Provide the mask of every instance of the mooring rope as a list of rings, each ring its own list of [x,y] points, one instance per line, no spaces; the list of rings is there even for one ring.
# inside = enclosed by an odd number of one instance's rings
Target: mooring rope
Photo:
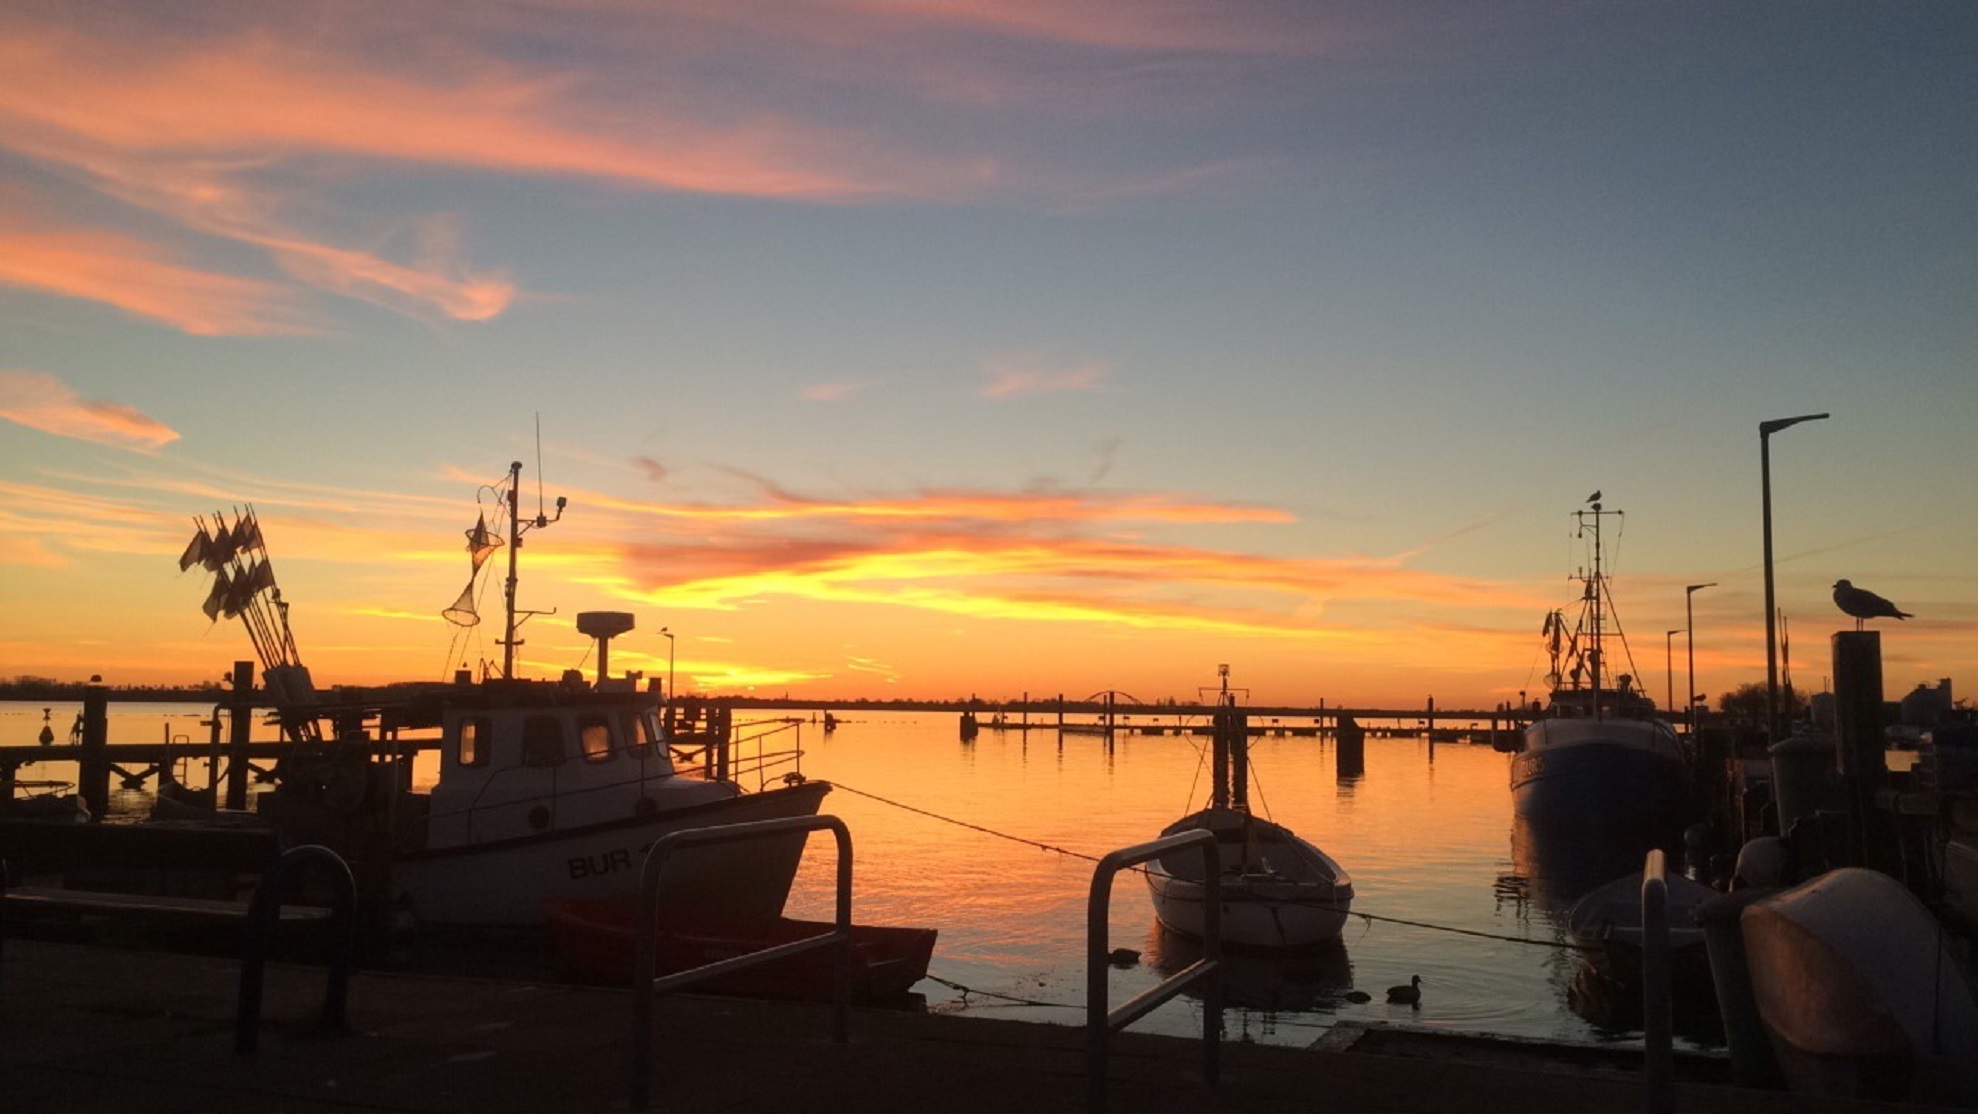
[[[1058,854],[1095,863],[1101,861],[1099,856],[1010,834],[927,810],[832,780],[832,786],[836,789],[911,813],[987,835]],[[1598,951],[1598,948],[1565,941],[1535,939],[1370,913],[1353,908],[1348,914],[1371,924],[1380,922],[1518,944],[1574,951]],[[1044,1006],[1051,1003],[1030,1003]]]

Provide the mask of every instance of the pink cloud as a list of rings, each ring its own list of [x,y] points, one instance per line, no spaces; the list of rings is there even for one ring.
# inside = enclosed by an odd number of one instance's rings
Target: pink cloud
[[[803,389],[804,400],[808,402],[841,402],[870,387],[871,383],[815,383]]]
[[[1111,365],[1103,361],[1092,361],[1066,366],[1051,364],[1033,354],[1015,354],[996,357],[986,367],[991,381],[979,392],[984,398],[1001,399],[1025,395],[1099,390],[1111,373]]]
[[[0,370],[0,418],[54,435],[149,453],[180,437],[178,433],[127,405],[81,397],[53,375],[36,371]]]
[[[249,279],[210,273],[169,261],[158,247],[111,232],[74,228],[33,231],[0,218],[0,283],[62,296],[102,302],[196,335],[279,335],[311,332],[289,295],[277,286]]]

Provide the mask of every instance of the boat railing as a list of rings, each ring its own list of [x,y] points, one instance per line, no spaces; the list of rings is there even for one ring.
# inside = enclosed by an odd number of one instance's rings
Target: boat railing
[[[1642,976],[1644,1031],[1644,1108],[1647,1114],[1670,1114],[1674,1107],[1672,1025],[1669,942],[1668,891],[1665,853],[1658,847],[1646,853],[1641,886]]]
[[[1211,1087],[1218,1082],[1222,1020],[1221,870],[1216,835],[1207,829],[1193,829],[1109,853],[1095,867],[1088,904],[1087,971],[1088,1109],[1092,1114],[1103,1114],[1108,1104],[1108,1066],[1110,1038],[1194,984],[1203,984],[1203,1078]],[[1192,849],[1200,851],[1204,878],[1203,958],[1121,1005],[1109,1008],[1110,902],[1113,879],[1120,871],[1163,856]]]
[[[735,725],[733,733],[727,740],[696,740],[692,742],[668,742],[668,749],[677,770],[694,772],[710,780],[727,780],[746,785],[753,781],[753,791],[762,791],[774,779],[797,775],[801,781],[801,720],[777,719]],[[788,747],[779,746],[786,733],[791,741]]]
[[[813,815],[686,829],[662,835],[647,852],[642,868],[632,988],[634,1011],[630,1109],[643,1110],[651,1107],[653,1001],[657,995],[710,979],[827,947],[838,951],[834,984],[833,1041],[847,1044],[851,973],[851,939],[852,847],[848,827],[834,815]],[[834,929],[830,932],[732,957],[663,976],[657,976],[658,886],[665,865],[676,850],[688,847],[763,839],[827,829],[835,835],[837,855]]]

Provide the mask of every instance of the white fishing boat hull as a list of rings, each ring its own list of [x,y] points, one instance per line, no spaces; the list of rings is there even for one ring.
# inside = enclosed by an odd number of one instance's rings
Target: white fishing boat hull
[[[545,924],[544,902],[552,898],[627,899],[637,897],[646,851],[663,835],[688,829],[816,814],[830,784],[814,780],[795,787],[737,796],[671,811],[523,837],[458,846],[399,856],[390,869],[394,904],[421,925],[455,927],[536,927]],[[802,855],[803,835],[686,849],[675,853],[661,879],[659,907],[689,909],[702,918],[730,921],[773,920],[781,914]]]
[[[1978,1005],[1933,916],[1900,882],[1879,872],[1846,867],[1747,907],[1740,920],[1755,1004],[1789,1086],[1796,1091],[1888,1100],[1978,1104]]]
[[[1216,832],[1224,872],[1221,877],[1220,928],[1224,945],[1258,950],[1285,950],[1315,947],[1339,941],[1348,917],[1353,895],[1351,877],[1321,850],[1281,826],[1221,807],[1192,814],[1163,830],[1163,836],[1201,828]],[[1200,850],[1189,848],[1150,862],[1146,875],[1157,920],[1169,930],[1198,940],[1206,935],[1207,897]]]

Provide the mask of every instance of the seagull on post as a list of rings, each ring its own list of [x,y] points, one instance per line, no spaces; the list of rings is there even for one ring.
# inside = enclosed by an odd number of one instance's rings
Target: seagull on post
[[[1843,579],[1836,582],[1833,588],[1833,600],[1840,610],[1856,619],[1856,630],[1862,630],[1866,620],[1881,617],[1904,619],[1912,616],[1896,607],[1893,603],[1873,592],[1853,586],[1849,580]]]

